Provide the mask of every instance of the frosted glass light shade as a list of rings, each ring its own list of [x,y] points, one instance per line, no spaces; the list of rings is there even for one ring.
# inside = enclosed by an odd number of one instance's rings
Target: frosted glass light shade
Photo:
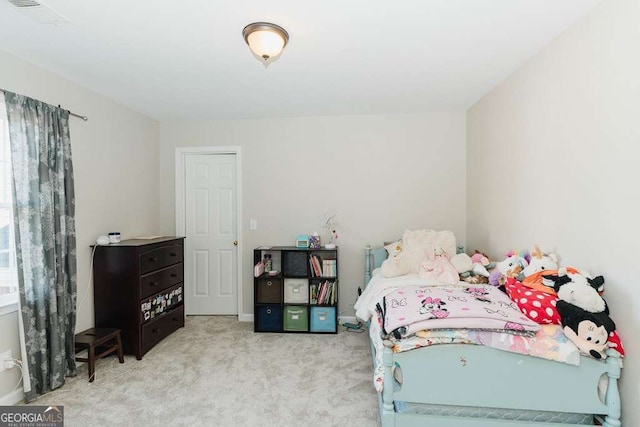
[[[248,37],[248,44],[253,53],[261,57],[271,57],[280,54],[284,46],[284,41],[280,35],[269,31],[257,31],[252,33]]]
[[[289,35],[283,28],[274,24],[263,22],[258,22],[247,25],[243,30],[243,36],[250,49],[256,58],[266,67],[272,62],[278,59],[289,40]]]

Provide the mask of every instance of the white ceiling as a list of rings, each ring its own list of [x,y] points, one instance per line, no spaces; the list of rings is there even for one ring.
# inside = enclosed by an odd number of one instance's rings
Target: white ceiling
[[[397,112],[464,111],[600,1],[596,0],[315,0],[170,0],[44,0],[46,4],[70,19],[70,23],[58,26],[38,24],[5,0],[0,0],[0,49],[16,55],[159,120],[190,118],[200,119],[297,116]],[[252,56],[240,33],[245,25],[255,21],[271,21],[286,28],[292,39],[279,60],[266,69]]]

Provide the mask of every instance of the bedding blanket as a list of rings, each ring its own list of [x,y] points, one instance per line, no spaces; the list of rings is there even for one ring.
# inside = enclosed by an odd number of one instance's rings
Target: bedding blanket
[[[398,338],[405,337],[425,329],[454,329],[459,328],[506,332],[516,334],[532,336],[540,329],[540,325],[526,317],[509,297],[493,286],[471,285],[473,286],[446,285],[444,286],[422,286],[395,290],[384,297],[384,323],[383,328],[386,333],[391,333]]]
[[[421,278],[415,273],[392,278],[384,278],[378,268],[372,272],[372,278],[355,304],[356,316],[365,322],[369,321],[369,333],[375,352],[374,384],[377,391],[381,391],[383,386],[384,368],[382,355],[385,344],[393,348],[397,352],[409,350],[428,345],[451,343],[479,344],[504,350],[572,364],[579,364],[578,349],[557,330],[544,328],[537,333],[535,339],[513,334],[505,334],[506,330],[487,332],[490,336],[462,331],[443,331],[436,339],[437,331],[426,331],[418,336],[410,338],[384,340],[383,326],[384,318],[380,310],[385,304],[385,297],[389,301],[388,305],[394,305],[392,293],[399,291],[416,294],[417,289],[433,286],[437,287],[443,285],[432,280]],[[395,298],[397,306],[403,306],[404,302],[398,293]],[[460,288],[478,288],[465,282],[459,282]],[[558,343],[558,338],[564,338],[563,342]],[[449,304],[448,295],[445,303]],[[513,308],[511,301],[507,302]],[[433,318],[439,318],[434,313]]]
[[[415,335],[399,340],[394,340],[392,348],[395,353],[406,351],[422,347],[440,344],[461,343],[482,345],[505,351],[528,355],[578,366],[580,361],[580,355],[577,348],[563,333],[560,325],[541,325],[541,330],[532,338],[497,332],[462,329],[450,330],[439,330],[419,331]]]
[[[580,359],[578,348],[563,334],[560,325],[543,325],[533,338],[498,332],[461,329],[451,330],[420,331],[415,335],[406,338],[398,339],[393,338],[383,341],[381,334],[383,320],[382,313],[378,313],[371,320],[369,327],[369,334],[375,349],[374,359],[375,363],[373,382],[377,393],[382,391],[384,380],[383,350],[385,346],[390,346],[395,353],[416,349],[421,347],[444,344],[471,344],[482,345],[505,351],[523,354],[578,366]]]

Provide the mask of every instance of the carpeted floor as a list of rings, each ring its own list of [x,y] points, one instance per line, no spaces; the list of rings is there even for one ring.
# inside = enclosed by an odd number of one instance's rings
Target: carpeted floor
[[[97,361],[95,382],[89,384],[86,364],[79,368],[77,377],[68,379],[63,387],[38,399],[35,405],[64,405],[65,426],[280,426],[376,426],[380,424],[376,394],[372,384],[372,368],[367,333],[341,332],[337,335],[301,334],[255,334],[252,323],[238,322],[235,317],[187,317],[186,326],[166,338],[139,361],[132,356],[125,356],[125,364],[119,364],[116,356]]]

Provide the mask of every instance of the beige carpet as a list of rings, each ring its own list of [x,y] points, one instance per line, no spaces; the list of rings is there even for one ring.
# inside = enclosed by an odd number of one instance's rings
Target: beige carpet
[[[126,356],[124,364],[119,364],[116,357],[109,357],[97,362],[95,382],[88,383],[86,365],[80,367],[77,377],[68,379],[63,387],[37,400],[35,405],[64,405],[65,426],[335,426],[376,426],[380,424],[376,394],[373,387],[371,358],[366,333],[341,332],[337,335],[295,334],[255,334],[252,323],[237,322],[235,317],[187,317],[186,326],[165,339],[139,361],[132,356]]]

